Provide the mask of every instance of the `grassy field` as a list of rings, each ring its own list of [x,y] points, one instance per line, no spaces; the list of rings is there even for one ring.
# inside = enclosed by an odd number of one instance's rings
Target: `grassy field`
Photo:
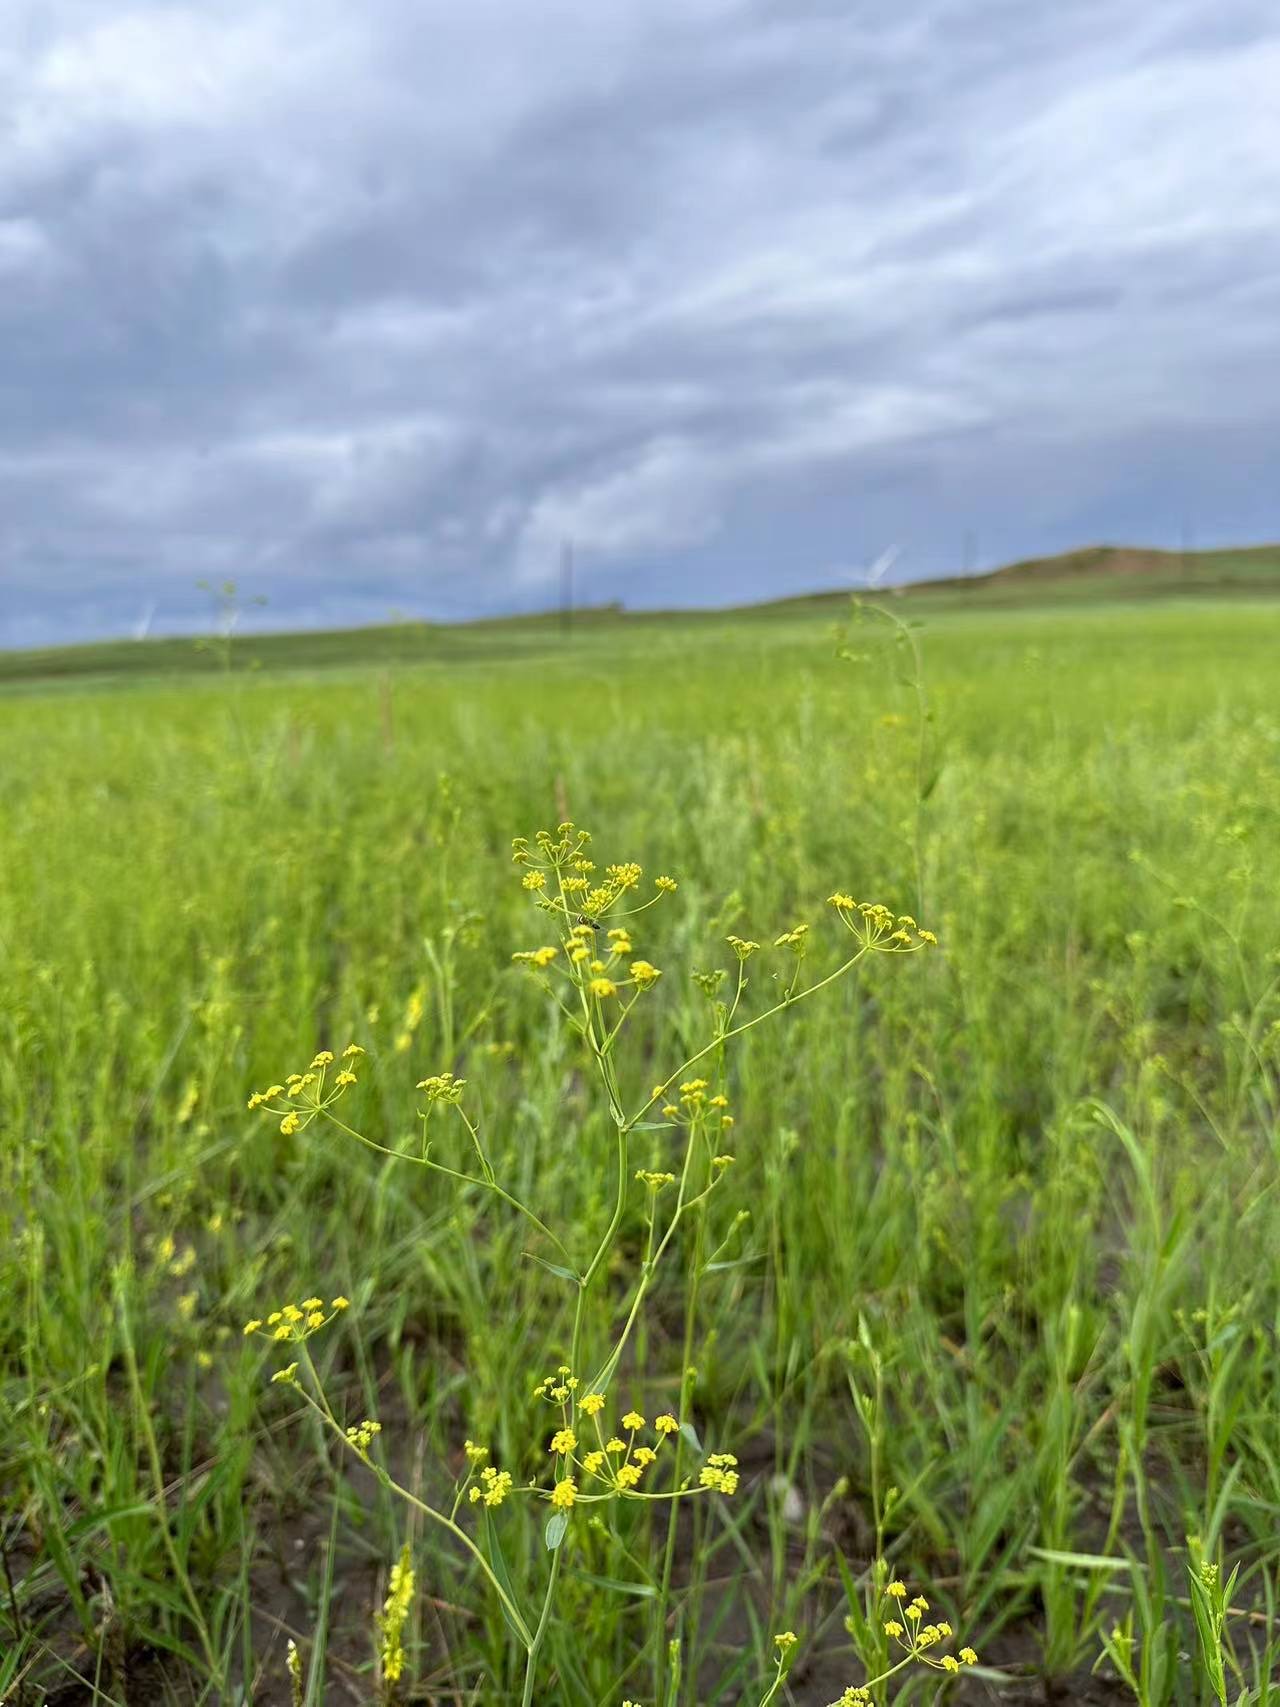
[[[881,1561],[978,1653],[959,1678],[914,1661],[872,1691],[876,1701],[1266,1702],[1280,1699],[1280,1197],[1279,602],[894,602],[919,630],[867,615],[836,644],[830,603],[755,616],[529,625],[308,660],[232,652],[219,671],[18,672],[0,694],[0,1702],[289,1702],[288,1641],[298,1644],[296,1700],[825,1705],[895,1663]],[[510,841],[571,818],[594,831],[593,858],[642,864],[633,951],[658,968],[611,1051],[598,1048],[623,1001],[562,983],[567,1013],[511,955],[558,941]],[[739,1485],[674,1502],[611,1496],[561,1509],[543,1498],[568,1469],[547,1443],[564,1418],[533,1389],[571,1359],[606,1390],[606,1426],[636,1408],[661,1453],[643,1485],[662,1492],[717,1454],[734,1454]],[[885,903],[940,938],[906,955],[872,953],[809,997],[850,951],[834,892]],[[358,1082],[296,1131],[248,1098],[348,1046]],[[241,1330],[314,1292],[327,1322],[299,1347]],[[471,1440],[515,1483],[499,1507],[456,1500]],[[679,1070],[707,1040],[765,1012],[792,990],[780,1013],[713,1046],[684,1098]],[[1197,1633],[1237,1565],[1220,1645]],[[732,1022],[738,965],[729,935],[760,941]],[[388,1576],[407,1543],[416,1592],[395,1594]],[[338,1437],[368,1418],[382,1425],[365,1452]],[[806,959],[774,940],[807,922]],[[434,1075],[467,1080],[456,1107]]]
[[[270,671],[516,661],[558,656],[570,644],[600,643],[663,647],[673,625],[715,634],[727,621],[738,629],[753,625],[774,631],[800,620],[841,621],[847,609],[850,593],[827,591],[724,611],[697,609],[674,613],[607,606],[576,610],[566,626],[561,612],[448,624],[406,620],[349,630],[240,632],[233,643],[239,671]],[[953,614],[1049,608],[1167,600],[1248,601],[1280,596],[1280,544],[1177,553],[1138,548],[1101,546],[1012,564],[992,572],[961,579],[925,581],[884,590],[883,599],[902,616],[933,621]],[[135,681],[140,677],[222,673],[226,667],[226,647],[221,639],[169,636],[0,652],[0,690],[31,686],[40,691],[59,683]],[[228,585],[213,595],[214,627],[225,631],[257,613]]]

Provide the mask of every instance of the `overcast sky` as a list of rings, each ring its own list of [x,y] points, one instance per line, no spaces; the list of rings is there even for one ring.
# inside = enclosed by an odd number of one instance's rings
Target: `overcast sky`
[[[913,578],[1101,539],[1204,543],[1280,537],[1280,10],[1273,0],[896,0],[140,0],[4,0],[0,8],[0,637],[12,644],[199,624],[207,607],[196,581],[233,576],[276,625],[473,614],[553,603],[561,541],[575,542],[581,600],[711,604],[838,584],[896,544],[895,577]]]

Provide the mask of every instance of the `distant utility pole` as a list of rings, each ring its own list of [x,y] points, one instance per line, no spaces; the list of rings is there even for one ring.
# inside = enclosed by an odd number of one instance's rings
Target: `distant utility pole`
[[[573,581],[574,557],[572,541],[564,540],[561,550],[560,575],[560,632],[567,636],[571,630],[573,607]]]
[[[963,536],[962,552],[963,574],[967,577],[973,573],[976,567],[977,557],[977,536],[972,530],[966,530]]]

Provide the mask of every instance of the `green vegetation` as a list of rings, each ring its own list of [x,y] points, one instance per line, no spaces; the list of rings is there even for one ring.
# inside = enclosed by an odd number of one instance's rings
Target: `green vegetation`
[[[831,603],[747,614],[436,631],[437,652],[326,657],[235,651],[213,672],[26,683],[0,701],[0,1516],[0,1700],[521,1701],[532,1637],[554,1553],[556,1606],[539,1645],[537,1702],[655,1706],[849,1700],[886,1652],[882,1561],[978,1652],[960,1678],[909,1665],[874,1698],[1263,1703],[1280,1694],[1279,1094],[1280,720],[1274,703],[1280,605],[1261,598],[985,603],[937,592],[891,603],[926,620],[908,636],[874,613],[835,638]],[[831,892],[886,903],[939,935],[929,952],[873,957],[712,1056],[735,1118],[732,1169],[677,1228],[608,1384],[609,1410],[684,1417],[690,1471],[712,1451],[737,1458],[732,1496],[712,1486],[673,1527],[641,1503],[574,1504],[550,1553],[543,1500],[460,1507],[482,1561],[430,1520],[481,1461],[549,1492],[548,1405],[534,1390],[582,1344],[610,1347],[642,1269],[660,1188],[635,1179],[592,1287],[575,1283],[612,1227],[617,1129],[582,1037],[513,954],[549,944],[510,840],[571,817],[595,830],[595,857],[678,878],[680,889],[634,923],[634,950],[658,969],[610,1069],[632,1113],[713,1034],[739,967],[729,936],[755,940],[741,1013],[776,1004],[799,965],[780,935],[808,922],[805,986],[839,968],[849,942]],[[366,1139],[420,1156],[425,1107],[434,1169],[374,1153],[321,1116],[287,1132],[248,1097],[350,1041],[365,1052],[335,1114]],[[242,1328],[312,1292],[325,1301],[297,1383],[271,1381],[299,1354]],[[645,1118],[627,1138],[631,1174],[679,1172],[681,1131]],[[446,1072],[466,1080],[468,1130],[439,1088]],[[303,1395],[322,1393],[348,1443]]]
[[[841,618],[849,594],[824,592],[725,611],[632,612],[610,605],[573,612],[569,637],[559,614],[548,613],[453,624],[409,620],[361,629],[239,635],[234,642],[238,669],[267,670],[475,663],[522,658],[529,662],[559,655],[568,638],[646,642],[656,629],[660,638],[672,623],[714,630],[725,622],[775,625],[821,614],[833,622]],[[884,597],[915,617],[935,617],[962,610],[1024,608],[1043,612],[1050,603],[1139,602],[1177,597],[1191,599],[1280,595],[1279,545],[1180,553],[1103,546],[1020,563],[966,579],[928,581],[887,591]],[[98,678],[111,679],[215,673],[225,667],[226,649],[222,642],[176,637],[0,652],[0,687]],[[224,589],[220,601],[235,610],[234,592]]]

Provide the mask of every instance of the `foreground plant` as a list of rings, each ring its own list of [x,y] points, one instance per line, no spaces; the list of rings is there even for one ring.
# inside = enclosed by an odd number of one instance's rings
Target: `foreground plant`
[[[878,1594],[878,1612],[883,1631],[903,1656],[861,1684],[848,1686],[828,1707],[858,1707],[873,1700],[872,1691],[912,1665],[954,1676],[966,1667],[977,1665],[978,1657],[973,1648],[964,1644],[954,1653],[946,1647],[954,1638],[953,1628],[947,1620],[924,1622],[930,1605],[923,1595],[910,1596],[906,1584],[896,1579],[885,1582],[887,1571],[882,1561],[874,1568],[883,1587]],[[797,1653],[798,1638],[790,1630],[774,1637],[776,1674],[759,1707],[765,1707],[777,1695]]]
[[[676,881],[662,874],[643,896],[641,867],[627,862],[596,870],[588,833],[567,823],[512,845],[524,889],[545,925],[544,940],[512,957],[554,1003],[578,1039],[614,1131],[607,1171],[608,1222],[586,1252],[575,1250],[574,1229],[557,1232],[499,1179],[467,1099],[467,1082],[448,1068],[422,1080],[421,1143],[412,1151],[385,1145],[344,1121],[336,1109],[358,1078],[360,1046],[318,1052],[307,1069],[250,1097],[250,1108],[268,1111],[288,1138],[323,1120],[374,1150],[489,1192],[544,1239],[556,1258],[529,1253],[576,1290],[565,1360],[536,1385],[535,1398],[550,1407],[542,1475],[518,1483],[514,1470],[493,1464],[488,1446],[467,1441],[449,1508],[433,1505],[394,1480],[373,1452],[381,1426],[372,1418],[349,1426],[338,1420],[309,1353],[308,1342],[348,1306],[345,1298],[308,1297],[250,1320],[244,1331],[296,1349],[299,1356],[271,1378],[296,1390],[345,1449],[371,1469],[385,1487],[455,1539],[481,1570],[523,1652],[523,1707],[532,1701],[575,1515],[641,1502],[666,1513],[665,1538],[655,1570],[652,1649],[655,1690],[661,1695],[670,1660],[668,1623],[678,1504],[732,1496],[739,1486],[739,1463],[730,1451],[705,1452],[688,1418],[690,1357],[705,1213],[685,1258],[693,1276],[685,1291],[685,1355],[676,1381],[680,1402],[649,1420],[615,1398],[619,1370],[659,1271],[690,1212],[718,1203],[735,1160],[729,1146],[734,1120],[723,1084],[728,1043],[842,980],[868,956],[914,954],[937,941],[913,919],[837,890],[828,903],[853,943],[836,969],[808,984],[803,981],[812,938],[807,923],[795,924],[773,940],[784,957],[779,999],[749,1017],[740,1017],[760,942],[729,936],[735,974],[696,974],[710,998],[710,1036],[644,1094],[629,1102],[619,1070],[619,1046],[638,1007],[651,1000],[665,973],[637,951],[637,919],[677,891]],[[538,1609],[521,1606],[504,1565],[491,1514],[510,1500],[532,1500],[548,1507],[543,1539],[551,1559]],[[611,1272],[625,1218],[636,1203],[644,1224],[644,1256],[609,1309],[610,1331],[602,1343],[588,1342],[587,1303]],[[960,1662],[927,1654],[944,1626],[919,1626],[921,1602],[906,1612],[907,1658],[954,1671]],[[456,1167],[433,1154],[432,1122],[453,1116],[473,1164]],[[636,1139],[659,1134],[675,1148],[669,1166],[637,1166]],[[382,1670],[391,1682],[404,1666],[397,1627]],[[783,1643],[767,1701],[779,1689],[789,1648]],[[742,1225],[742,1212],[725,1218],[721,1250]],[[398,1568],[398,1584],[413,1583],[407,1555]]]

